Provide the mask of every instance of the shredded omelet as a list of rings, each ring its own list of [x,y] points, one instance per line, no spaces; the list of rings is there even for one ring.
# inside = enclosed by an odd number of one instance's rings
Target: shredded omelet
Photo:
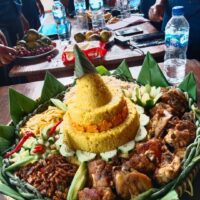
[[[39,114],[37,114],[30,118],[26,123],[21,129],[20,132],[20,136],[22,136],[24,135],[26,131],[30,131],[34,133],[36,137],[39,137],[43,128],[48,125],[51,124],[55,124],[62,120],[63,116],[65,112],[57,108],[58,107],[49,106],[47,110]]]

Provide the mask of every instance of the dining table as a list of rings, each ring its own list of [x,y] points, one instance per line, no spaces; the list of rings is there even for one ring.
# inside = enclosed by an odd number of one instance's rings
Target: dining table
[[[41,93],[43,84],[45,82],[41,81],[34,81],[36,82],[22,84],[0,87],[0,124],[7,124],[9,123],[11,119],[9,113],[9,98],[8,94],[9,92],[9,88],[12,88],[25,95],[33,99],[35,99],[39,98]],[[186,73],[193,72],[196,80],[197,82],[197,90],[198,98],[199,96],[200,97],[200,62],[199,62],[195,60],[187,60],[186,71]],[[200,182],[200,173],[198,173],[193,183],[194,189],[194,195],[195,196],[191,197],[186,194],[182,196],[181,200],[199,200],[200,198],[200,192],[199,188]],[[134,79],[137,79],[141,69],[141,66],[132,66],[131,65],[130,70]],[[74,78],[73,76],[69,76],[67,77],[59,78],[58,80],[65,85],[67,85],[73,82]],[[0,200],[7,200],[1,194],[0,196]],[[163,65],[163,63],[159,63],[160,68],[162,69]],[[198,99],[198,106],[200,106],[200,98],[199,98]]]
[[[69,43],[74,42],[73,38],[75,33],[80,32],[79,28],[77,27],[75,19],[70,19],[72,25],[71,36],[70,41],[63,41],[57,40],[55,41],[57,45],[55,52],[53,54],[53,58],[49,63],[47,57],[40,58],[28,60],[18,60],[14,63],[12,68],[9,73],[9,77],[25,77],[28,82],[34,81],[43,80],[45,75],[46,71],[49,71],[57,77],[63,77],[73,75],[74,63],[70,63],[64,64],[62,61],[62,54],[65,48]],[[164,50],[164,45],[162,44],[154,46],[150,46],[142,48],[143,54],[136,49],[131,49],[127,47],[120,46],[114,42],[114,37],[112,37],[112,41],[108,42],[110,43],[107,53],[104,57],[95,59],[94,58],[93,62],[96,66],[103,65],[107,68],[111,69],[115,67],[121,63],[125,59],[128,63],[128,64],[132,66],[136,66],[141,65],[147,52],[151,52],[151,53],[156,60],[161,62],[163,60]],[[159,31],[148,21],[147,22],[141,23],[134,25],[135,26],[143,31],[143,34],[150,33],[154,33]],[[42,23],[42,26],[50,26],[51,24],[55,24],[52,14],[50,13],[45,15],[45,18]],[[114,36],[114,31],[112,35]]]

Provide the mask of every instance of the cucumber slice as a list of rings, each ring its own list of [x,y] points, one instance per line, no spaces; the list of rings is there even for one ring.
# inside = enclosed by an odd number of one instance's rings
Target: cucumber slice
[[[144,93],[141,98],[142,103],[145,105],[146,104],[146,100],[147,102],[150,98],[151,99],[148,93]]]
[[[138,105],[135,105],[136,109],[139,114],[143,114],[144,112],[144,108]]]
[[[67,108],[66,104],[65,104],[61,101],[59,99],[55,99],[51,98],[51,102],[58,108],[64,111],[67,111]]]
[[[150,94],[152,87],[148,84],[144,86],[146,87],[145,88],[146,92]]]
[[[39,144],[44,144],[45,143],[43,139],[44,138],[39,138],[37,142]]]
[[[65,157],[70,157],[74,155],[74,151],[73,151],[70,149],[69,148],[66,144],[62,144],[59,150],[60,154]]]
[[[61,134],[60,133],[59,138],[55,143],[55,144],[58,149],[62,146],[63,142],[63,134]]]
[[[140,124],[141,126],[145,126],[149,123],[150,119],[149,116],[148,116],[144,114],[140,114]]]
[[[12,158],[8,160],[11,160],[9,161],[14,163],[18,162],[25,157],[30,156],[29,150],[22,150],[21,148],[20,152],[13,154]]]
[[[162,93],[160,93],[156,95],[153,100],[154,102],[155,105],[157,101],[162,97]]]
[[[53,144],[55,141],[54,137],[49,137],[48,142],[51,144]]]
[[[94,153],[84,151],[78,150],[76,151],[76,155],[78,159],[80,162],[84,162],[89,161],[95,158],[96,156],[96,154]]]
[[[117,150],[116,149],[114,150],[102,153],[100,153],[101,158],[106,161],[108,161],[112,158],[117,155]]]
[[[184,92],[184,94],[187,100],[189,99],[189,96],[187,92]]]
[[[27,139],[23,145],[23,146],[25,149],[29,149],[29,150],[37,143],[37,139],[33,137],[31,137]]]
[[[135,138],[136,143],[137,142],[141,141],[145,139],[147,135],[147,131],[145,127],[141,126],[139,129]]]
[[[48,133],[50,129],[51,129],[53,125],[51,124],[50,124],[46,126],[42,129],[42,138],[45,140],[47,140],[49,136]]]
[[[48,141],[47,141],[43,144],[48,148],[50,146],[50,142]]]
[[[132,150],[134,149],[135,145],[135,141],[133,140],[117,148],[123,153],[127,153]]]

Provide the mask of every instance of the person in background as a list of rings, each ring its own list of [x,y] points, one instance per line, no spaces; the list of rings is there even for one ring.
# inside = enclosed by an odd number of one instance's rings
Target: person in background
[[[40,26],[41,25],[40,20],[40,16],[44,16],[45,14],[45,13],[43,5],[40,0],[22,0],[22,10],[23,14],[28,21],[29,23],[30,28],[36,29],[37,30]]]
[[[139,8],[140,12],[144,14],[144,17],[148,19],[149,17],[149,13],[148,15],[150,7],[155,4],[156,0],[141,0],[140,3]],[[159,30],[161,30],[162,21],[160,22],[152,22],[154,21],[151,22],[153,26],[154,26]]]
[[[0,32],[0,86],[9,85],[11,84],[22,83],[26,82],[26,79],[24,77],[16,78],[9,78],[9,70],[10,70],[12,66],[11,64],[14,60],[16,56],[16,50],[13,48],[8,47],[7,44],[8,44],[6,38],[2,32],[1,30]]]
[[[187,58],[192,59],[196,59],[200,60],[200,39],[199,35],[200,31],[200,0],[156,0],[155,4],[150,8],[149,13],[149,18],[150,20],[155,22],[159,22],[163,21],[162,26],[162,30],[164,31],[166,25],[172,15],[172,8],[175,6],[184,6],[184,15],[187,20],[188,21],[190,26],[189,41],[187,54]]]
[[[3,65],[9,64],[15,59],[16,51],[16,50],[7,46],[8,45],[5,37],[3,33],[0,30],[0,67],[5,66]]]
[[[21,39],[23,37],[24,31],[28,30],[29,28],[29,24],[28,22],[22,13],[21,10],[22,5],[20,0],[0,0],[0,29],[5,35],[9,46],[15,46],[17,41]]]

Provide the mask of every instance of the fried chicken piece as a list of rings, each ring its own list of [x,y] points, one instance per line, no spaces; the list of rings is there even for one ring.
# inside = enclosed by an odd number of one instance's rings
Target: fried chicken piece
[[[157,103],[155,107],[150,110],[150,114],[152,117],[147,127],[149,135],[151,136],[160,137],[166,126],[168,122],[171,118],[173,113],[174,112],[172,107],[166,104],[162,103]]]
[[[183,120],[175,119],[170,122],[170,127],[167,132],[167,134],[164,139],[165,142],[176,150],[177,150],[180,148],[186,147],[187,146],[192,142],[194,141],[196,134],[196,128],[195,124],[188,120]]]
[[[136,145],[136,150],[129,160],[122,165],[124,169],[130,171],[133,169],[146,174],[151,174],[155,172],[156,166],[160,161],[161,158],[162,144],[161,140],[157,139],[152,139],[146,142],[140,143]]]
[[[123,168],[129,171],[130,171],[134,169],[139,171],[140,172],[147,174],[153,173],[155,171],[156,167],[156,163],[150,160],[147,155],[141,154],[141,155],[136,153],[134,154],[133,155],[130,160],[126,162],[123,166]]]
[[[187,120],[193,122],[194,124],[195,120],[193,112],[187,112],[185,113],[184,114],[181,119],[183,120]]]
[[[174,110],[174,114],[178,116],[182,116],[184,112],[188,109],[188,103],[186,98],[183,92],[180,91],[175,88],[172,88],[168,89],[162,90],[163,94],[161,98],[161,102],[165,103],[171,106]]]
[[[157,103],[150,111],[150,116],[152,117],[157,114],[158,114],[162,115],[164,111],[166,111],[171,114],[175,113],[174,112],[173,108],[169,105],[165,103],[159,102],[161,103]]]
[[[114,200],[115,198],[115,196],[110,188],[98,187],[99,188],[94,188],[88,189],[90,188],[84,188],[83,190],[79,191],[78,195],[78,199],[81,200]]]
[[[114,181],[116,190],[118,195],[124,199],[130,200],[129,199],[132,197],[136,196],[141,193],[146,191],[152,187],[152,183],[150,178],[144,174],[141,173],[136,171],[131,172],[119,171],[115,171],[114,174]]]
[[[174,151],[176,152],[174,152],[176,156],[177,156],[182,160],[185,156],[186,151],[186,147],[182,148],[178,148],[177,150]]]
[[[175,178],[178,174],[180,170],[181,166],[181,161],[179,157],[175,155],[168,151],[166,151],[166,152],[162,154],[161,162],[158,168],[157,167],[154,176],[156,181],[161,185],[163,185],[169,182]]]
[[[112,165],[111,165],[107,163],[103,160],[96,160],[89,162],[88,167],[89,175],[92,187],[109,187],[113,185],[112,178]]]

